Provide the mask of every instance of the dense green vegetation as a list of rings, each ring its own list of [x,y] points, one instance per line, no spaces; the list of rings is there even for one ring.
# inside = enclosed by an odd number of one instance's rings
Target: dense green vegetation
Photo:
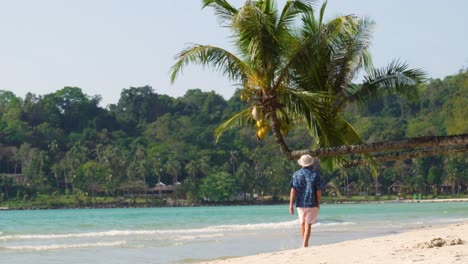
[[[253,128],[239,128],[226,131],[223,139],[216,144],[214,130],[222,121],[245,106],[237,92],[229,101],[213,92],[203,92],[198,89],[189,90],[183,97],[175,98],[158,94],[149,86],[124,89],[117,104],[104,108],[99,105],[100,97],[85,95],[79,87],[66,87],[51,94],[41,95],[27,94],[23,99],[8,91],[0,91],[0,194],[1,206],[20,201],[35,201],[40,197],[42,206],[57,206],[68,204],[114,203],[131,204],[128,199],[138,203],[136,197],[150,205],[165,204],[165,197],[183,198],[187,203],[239,200],[251,201],[257,197],[271,196],[274,201],[288,194],[290,174],[299,167],[295,162],[287,160],[279,152],[271,136],[258,142]],[[468,103],[468,72],[464,71],[457,75],[433,80],[419,87],[420,101],[409,101],[405,98],[389,95],[363,106],[351,105],[346,108],[344,117],[349,120],[366,142],[394,140],[423,135],[440,135],[468,133],[468,121],[465,116]],[[377,179],[373,178],[367,167],[360,167],[323,172],[327,185],[326,195],[337,198],[348,195],[374,195],[379,192],[384,198],[390,194],[410,195],[417,193],[432,195],[467,193],[468,182],[467,154],[451,155],[390,162],[381,165]],[[286,139],[289,145],[298,149],[308,148],[313,144],[304,127],[291,130]],[[159,182],[170,184],[180,182],[174,194],[160,198],[158,192],[151,189]]]

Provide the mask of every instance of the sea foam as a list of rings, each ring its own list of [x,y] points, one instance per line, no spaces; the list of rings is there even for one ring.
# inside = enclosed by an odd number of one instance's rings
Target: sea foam
[[[18,250],[37,251],[56,250],[63,249],[78,248],[101,247],[109,247],[122,246],[126,244],[128,242],[124,241],[116,241],[114,242],[104,242],[92,243],[70,244],[64,244],[42,245],[30,245],[14,246],[10,246],[0,247],[1,248],[11,250]]]
[[[188,238],[201,238],[204,236],[211,236],[222,235],[225,233],[236,231],[240,232],[244,231],[263,230],[270,230],[294,228],[299,224],[297,220],[275,223],[242,224],[232,225],[220,225],[216,226],[187,229],[147,230],[114,230],[94,232],[55,234],[28,234],[6,235],[0,235],[0,241],[23,240],[45,240],[64,239],[87,238],[117,237],[140,236],[156,236],[163,235],[164,237],[177,235],[181,235],[181,239]],[[313,225],[319,227],[342,225],[349,225],[354,224],[351,222],[320,222]]]

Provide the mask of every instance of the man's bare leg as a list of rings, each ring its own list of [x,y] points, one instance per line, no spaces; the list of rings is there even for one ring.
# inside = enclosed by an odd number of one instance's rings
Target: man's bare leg
[[[302,223],[301,226],[301,235],[303,241],[304,239],[305,227],[305,223]]]
[[[311,228],[311,224],[303,224],[301,227],[303,242],[303,247],[308,247],[309,237],[310,239]]]

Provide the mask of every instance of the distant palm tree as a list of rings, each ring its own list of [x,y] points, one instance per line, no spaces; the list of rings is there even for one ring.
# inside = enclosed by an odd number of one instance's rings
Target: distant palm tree
[[[60,179],[61,174],[60,176],[61,167],[60,169],[59,164],[57,161],[58,157],[57,156],[59,148],[58,149],[58,144],[56,140],[53,140],[48,146],[51,157],[54,161],[53,160],[54,164],[51,168],[54,176],[56,180],[57,194],[59,197],[60,195],[60,183],[59,185]]]
[[[0,174],[1,177],[2,175],[2,184],[0,185],[3,185],[4,191],[6,196],[5,198],[1,197],[1,201],[6,198],[7,202],[10,198],[8,191],[8,187],[9,181],[10,179],[5,175],[7,174]]]
[[[84,146],[79,143],[76,143],[65,155],[63,167],[64,167],[64,171],[65,175],[69,175],[71,177],[67,177],[69,183],[73,185],[75,178],[76,180],[78,168],[86,162],[87,158],[88,148]],[[73,191],[75,189],[72,189],[72,193]]]
[[[177,61],[171,70],[173,82],[187,64],[194,63],[212,67],[241,85],[241,99],[248,101],[248,107],[225,122],[217,130],[218,137],[227,129],[240,124],[256,124],[258,139],[264,138],[271,128],[276,143],[284,155],[291,158],[291,152],[284,139],[290,128],[297,124],[306,124],[315,142],[315,146],[320,148],[362,143],[354,128],[343,118],[342,113],[347,104],[356,102],[363,104],[383,93],[400,93],[410,96],[415,96],[415,86],[423,81],[423,73],[418,70],[409,69],[407,65],[396,61],[381,69],[374,69],[368,49],[374,23],[367,19],[350,15],[337,17],[327,22],[324,21],[325,2],[317,15],[310,1],[287,1],[282,10],[277,9],[274,0],[247,1],[242,7],[236,8],[225,0],[203,0],[204,7],[213,7],[221,23],[230,27],[233,33],[232,38],[237,49],[237,54],[212,45],[194,45],[177,54]],[[365,69],[366,74],[361,85],[356,85],[351,82],[360,69]]]
[[[135,160],[136,170],[138,174],[142,179],[144,184],[146,185],[146,176],[147,172],[146,159],[146,155],[144,151],[144,149],[142,145],[138,144],[135,151]]]
[[[251,175],[251,170],[249,164],[246,162],[242,162],[236,172],[237,180],[238,185],[239,183],[239,189],[242,190],[243,198],[245,200],[247,200],[247,196],[248,192],[251,196],[253,190],[252,186]]]
[[[200,173],[204,176],[208,175],[212,166],[211,167],[210,161],[210,157],[208,156],[202,156],[198,161],[198,166],[197,166]]]
[[[191,160],[185,166],[185,170],[189,175],[192,179],[195,179],[197,174],[198,174],[199,170],[195,161]]]
[[[468,155],[459,155],[448,157],[444,160],[445,175],[443,179],[445,183],[450,184],[451,188],[452,195],[456,194],[457,185],[460,186],[460,184],[468,184],[468,172],[466,168],[468,164]]]
[[[337,195],[335,196],[339,199],[341,199],[342,195],[341,188],[340,189],[341,181],[339,178],[340,177],[334,177],[328,182],[327,187],[329,193],[332,194]]]
[[[198,195],[198,189],[197,174],[199,174],[199,169],[196,162],[192,160],[185,165],[185,170],[190,177],[184,181],[183,186],[187,195],[187,200],[192,201],[192,202],[196,200]]]
[[[60,183],[59,183],[62,170],[60,163],[56,163],[51,166],[51,169],[56,180],[57,194],[59,197],[60,195]]]
[[[166,171],[171,175],[172,175],[174,185],[177,184],[178,180],[178,178],[181,168],[180,162],[178,161],[174,158],[171,158],[167,161],[166,166]]]
[[[345,192],[346,196],[349,196],[349,181],[348,183],[349,177],[349,168],[341,168],[336,172],[339,174],[335,176],[341,180],[339,181],[343,181],[343,185]]]
[[[231,175],[235,175],[237,168],[237,161],[238,163],[237,156],[238,155],[237,151],[229,151],[230,156],[229,161],[230,166],[231,164]]]
[[[163,166],[162,164],[159,156],[155,157],[153,157],[151,161],[152,166],[152,170],[155,175],[157,178],[157,183],[159,183],[161,182],[161,178],[163,170]]]
[[[369,173],[360,173],[358,177],[356,189],[357,192],[362,192],[366,193],[366,197],[367,195],[369,190],[372,186],[372,179]]]

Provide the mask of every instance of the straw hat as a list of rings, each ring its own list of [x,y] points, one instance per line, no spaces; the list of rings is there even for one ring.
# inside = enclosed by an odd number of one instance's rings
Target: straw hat
[[[307,154],[306,155],[302,155],[298,161],[297,161],[299,165],[303,166],[301,167],[306,167],[311,166],[314,162],[314,158],[311,156]]]

